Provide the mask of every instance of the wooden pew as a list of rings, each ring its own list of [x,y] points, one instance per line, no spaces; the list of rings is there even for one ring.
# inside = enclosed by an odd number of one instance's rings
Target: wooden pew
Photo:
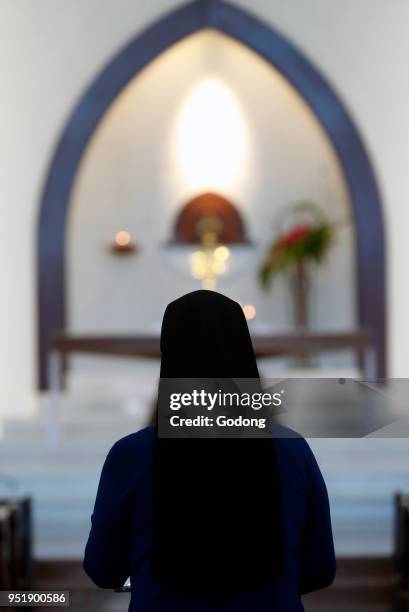
[[[33,586],[32,532],[31,525],[31,499],[27,497],[20,499],[0,499],[0,590],[30,590]]]

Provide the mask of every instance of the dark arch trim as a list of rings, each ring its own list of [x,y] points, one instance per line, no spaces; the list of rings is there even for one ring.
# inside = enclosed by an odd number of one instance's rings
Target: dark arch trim
[[[370,329],[373,335],[377,359],[377,376],[384,377],[386,370],[385,347],[386,322],[385,309],[385,245],[381,201],[369,159],[357,130],[341,101],[328,83],[297,48],[269,26],[243,10],[220,0],[195,0],[173,11],[139,34],[107,65],[84,93],[67,122],[52,159],[41,200],[38,233],[38,306],[39,328],[38,348],[40,388],[47,388],[46,364],[48,348],[52,337],[56,332],[65,328],[66,319],[65,296],[65,229],[71,191],[79,164],[87,144],[102,117],[115,98],[133,77],[166,49],[183,38],[204,28],[213,28],[230,36],[253,50],[279,70],[298,91],[310,106],[326,131],[337,153],[348,184],[357,237],[358,312],[359,324]]]

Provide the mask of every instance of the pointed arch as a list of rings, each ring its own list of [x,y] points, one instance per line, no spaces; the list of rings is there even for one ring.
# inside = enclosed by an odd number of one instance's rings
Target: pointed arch
[[[38,283],[38,382],[40,388],[47,388],[46,365],[47,353],[51,338],[57,332],[65,329],[66,318],[65,243],[66,224],[71,192],[79,164],[88,142],[104,114],[123,88],[148,64],[172,45],[189,35],[206,28],[212,28],[237,40],[257,53],[283,74],[309,105],[331,140],[342,166],[349,192],[357,240],[358,323],[371,331],[377,358],[377,377],[384,377],[386,372],[385,340],[386,328],[385,297],[385,242],[381,200],[369,158],[357,129],[342,102],[330,85],[299,49],[270,26],[238,7],[221,0],[195,0],[170,12],[139,34],[108,63],[86,90],[67,121],[52,158],[41,199],[38,227],[37,257]]]

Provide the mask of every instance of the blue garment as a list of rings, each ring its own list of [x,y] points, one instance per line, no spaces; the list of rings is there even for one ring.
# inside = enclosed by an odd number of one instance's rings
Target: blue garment
[[[335,560],[328,498],[325,484],[313,454],[306,441],[300,437],[281,437],[274,440],[280,478],[284,548],[284,570],[274,583],[253,593],[239,596],[225,604],[213,605],[170,591],[157,582],[152,573],[153,521],[153,463],[156,428],[150,427],[120,439],[111,449],[103,467],[93,514],[91,519],[92,525],[85,551],[84,568],[89,577],[100,587],[110,589],[120,587],[130,575],[132,587],[130,612],[302,612],[301,594],[326,587],[333,581],[335,574]]]

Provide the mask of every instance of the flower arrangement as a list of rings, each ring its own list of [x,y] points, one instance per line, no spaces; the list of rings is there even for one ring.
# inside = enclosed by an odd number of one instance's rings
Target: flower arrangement
[[[283,272],[296,267],[309,261],[321,262],[326,254],[333,238],[333,229],[331,225],[321,220],[317,222],[297,224],[287,231],[278,236],[272,243],[269,248],[267,254],[260,267],[259,272],[259,278],[261,286],[266,290],[270,287],[274,277],[278,273]]]
[[[289,211],[285,209],[285,218],[289,213],[291,223],[285,223],[287,229],[280,232],[268,248],[267,253],[259,268],[259,279],[261,286],[264,290],[269,289],[275,276],[279,273],[287,272],[289,277],[293,296],[293,320],[295,328],[299,330],[304,330],[308,328],[309,320],[309,298],[309,280],[306,269],[309,262],[321,262],[325,256],[333,239],[334,226],[328,223],[321,211],[315,204],[308,202],[301,202],[292,207]],[[283,222],[280,227],[285,227]]]

